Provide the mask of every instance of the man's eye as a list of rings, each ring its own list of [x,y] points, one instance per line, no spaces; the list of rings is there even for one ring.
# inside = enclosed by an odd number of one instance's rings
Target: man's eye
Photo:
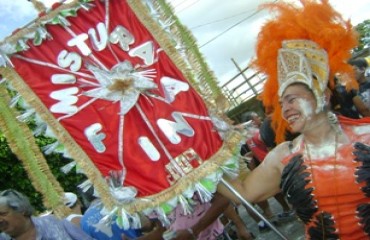
[[[288,103],[293,103],[296,98],[297,97],[293,97],[288,99]]]

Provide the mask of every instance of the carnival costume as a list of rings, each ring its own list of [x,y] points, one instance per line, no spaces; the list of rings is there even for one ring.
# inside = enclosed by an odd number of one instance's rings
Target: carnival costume
[[[361,123],[360,120],[344,119],[340,123],[344,133],[349,137],[350,143],[340,146],[337,141],[328,151],[335,152],[329,157],[311,159],[310,149],[302,139],[299,151],[293,153],[283,160],[285,166],[282,176],[281,188],[290,204],[292,204],[296,210],[298,216],[306,225],[306,233],[310,239],[367,239],[370,232],[370,204],[368,203],[370,199],[370,147],[362,143],[370,144],[370,136],[369,131],[370,125],[370,119],[367,119],[367,123]]]
[[[291,153],[282,162],[285,166],[282,175],[281,188],[288,200],[296,209],[298,217],[306,224],[306,238],[311,239],[369,239],[370,230],[370,117],[357,120],[342,118],[338,121],[333,113],[328,112],[329,121],[336,131],[335,141],[331,142],[319,149],[315,149],[304,141],[304,135],[298,136],[295,147],[289,143]],[[351,24],[343,20],[339,13],[334,10],[327,1],[315,1],[301,0],[302,8],[286,3],[275,3],[262,6],[279,12],[276,18],[266,23],[260,32],[257,45],[257,57],[253,64],[268,76],[262,96],[264,106],[273,109],[272,121],[276,134],[276,142],[283,142],[287,124],[281,117],[281,107],[277,104],[279,99],[289,85],[299,83],[306,85],[314,94],[317,104],[316,113],[323,112],[326,106],[324,94],[328,87],[334,88],[334,74],[339,73],[352,74],[352,68],[345,62],[350,56],[350,50],[356,46],[356,35],[352,30]],[[348,79],[347,85],[356,88],[358,87],[353,77]],[[346,143],[339,143],[339,137],[347,138]]]

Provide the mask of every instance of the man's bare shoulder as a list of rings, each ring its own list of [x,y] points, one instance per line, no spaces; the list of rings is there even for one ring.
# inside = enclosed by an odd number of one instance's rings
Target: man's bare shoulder
[[[290,154],[290,148],[291,142],[284,142],[278,145],[268,153],[265,160],[270,161],[280,161],[286,156],[289,154]]]
[[[271,167],[278,168],[281,172],[284,167],[284,165],[282,162],[286,157],[290,155],[294,152],[297,151],[297,146],[299,146],[300,138],[299,136],[298,138],[293,141],[287,141],[280,144],[270,151],[266,157],[263,163]]]

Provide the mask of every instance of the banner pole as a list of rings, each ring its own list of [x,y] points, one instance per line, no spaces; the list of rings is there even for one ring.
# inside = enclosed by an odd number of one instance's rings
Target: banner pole
[[[239,192],[236,191],[234,187],[230,185],[227,181],[222,178],[221,181],[221,183],[225,185],[227,189],[233,193],[245,207],[249,209],[255,214],[269,226],[280,238],[284,240],[289,240],[269,221],[258,211],[254,208],[254,206],[242,197]]]

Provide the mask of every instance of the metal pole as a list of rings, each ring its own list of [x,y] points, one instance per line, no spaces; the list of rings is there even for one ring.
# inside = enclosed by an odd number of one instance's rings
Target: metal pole
[[[232,61],[241,74],[244,79],[248,85],[255,95],[258,95],[258,93],[254,87],[254,85],[253,87],[249,81],[249,79],[252,79],[250,78],[248,79],[242,70],[233,58],[231,58]]]
[[[253,207],[253,205],[246,200],[241,196],[239,192],[236,191],[234,187],[230,185],[227,181],[222,178],[221,181],[221,183],[225,185],[227,189],[233,193],[240,201],[243,205],[249,209],[255,214],[269,226],[279,237],[284,240],[289,240],[271,223],[259,212]]]

